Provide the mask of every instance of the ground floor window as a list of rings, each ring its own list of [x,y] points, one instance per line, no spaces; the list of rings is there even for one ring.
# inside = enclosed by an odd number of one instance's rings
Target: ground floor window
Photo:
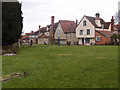
[[[85,43],[90,43],[90,38],[86,38],[85,41]]]
[[[100,41],[100,36],[96,36],[96,41]]]

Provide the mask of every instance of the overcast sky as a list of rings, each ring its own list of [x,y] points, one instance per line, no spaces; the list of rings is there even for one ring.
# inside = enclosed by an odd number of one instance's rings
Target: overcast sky
[[[26,34],[26,32],[31,32],[31,30],[36,31],[38,30],[38,26],[41,25],[41,27],[45,27],[45,26],[50,24],[51,22],[51,16],[55,16],[55,22],[58,22],[60,20],[70,20],[75,21],[77,17],[78,21],[80,21],[84,15],[91,16],[95,17],[95,13],[99,12],[100,13],[100,17],[104,19],[107,23],[108,22],[110,21],[112,16],[116,14],[114,13],[118,11],[118,1],[120,0],[18,0],[23,3],[22,4],[23,18],[24,16],[23,23],[23,30]]]

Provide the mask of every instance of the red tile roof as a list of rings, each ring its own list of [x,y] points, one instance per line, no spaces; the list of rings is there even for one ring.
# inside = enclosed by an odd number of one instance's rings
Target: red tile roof
[[[31,33],[25,33],[25,35],[31,35]]]
[[[112,22],[106,22],[104,25],[104,29],[108,29],[111,23]]]
[[[52,24],[46,26],[46,27],[42,27],[40,30],[40,32],[47,32],[48,31],[49,33],[50,29],[51,25]],[[55,31],[57,27],[58,23],[54,23],[53,30]],[[47,27],[48,27],[49,30],[47,30]]]
[[[55,31],[58,25],[58,21],[57,23],[54,23],[53,28],[54,32]],[[46,26],[49,28],[50,30],[51,25],[52,24]],[[48,31],[49,31],[49,30],[48,29]]]
[[[112,35],[117,34],[119,34],[117,32],[105,31],[100,31],[96,30],[96,32],[97,32],[108,38],[110,38]]]
[[[28,36],[23,36],[19,39],[21,40],[25,40],[23,39],[30,37]]]
[[[49,36],[48,36],[44,34],[43,34],[38,38],[49,38]]]
[[[62,20],[59,21],[63,29],[64,33],[73,32],[75,32],[76,24],[74,21]]]
[[[85,16],[95,27],[96,28],[100,28],[102,27],[97,27],[99,26],[95,23],[95,19],[97,18],[89,16]],[[100,23],[104,25],[104,29],[108,29],[110,24],[112,23],[110,22],[105,22],[102,18],[98,19],[100,20]]]
[[[120,30],[120,24],[116,24],[116,25],[113,26],[118,30]]]
[[[40,32],[46,32],[47,31],[47,27],[42,27],[40,30]]]

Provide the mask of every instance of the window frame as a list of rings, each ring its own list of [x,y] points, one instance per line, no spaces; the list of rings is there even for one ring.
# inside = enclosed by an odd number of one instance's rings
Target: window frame
[[[88,29],[87,29],[87,33],[85,34],[90,35],[90,29]],[[88,30],[89,30],[89,34],[88,31]]]
[[[101,41],[101,37],[100,36],[96,36],[96,41]],[[99,38],[99,39],[98,40],[98,38]]]
[[[83,35],[83,30],[80,30],[79,35]],[[81,33],[81,31],[82,31],[82,32]]]
[[[83,21],[83,26],[86,26],[86,20]]]

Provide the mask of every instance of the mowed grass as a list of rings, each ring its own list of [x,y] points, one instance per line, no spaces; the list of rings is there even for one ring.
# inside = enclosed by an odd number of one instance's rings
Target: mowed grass
[[[37,46],[29,47],[25,46],[24,48],[22,47],[20,48],[20,52],[18,55],[14,56],[3,56],[2,65],[3,72],[3,76],[8,75],[14,73],[19,73],[28,72],[28,76],[21,77],[7,81],[8,82],[3,82],[3,88],[117,88],[118,86],[118,46],[67,46],[57,47],[50,45],[39,45]]]

